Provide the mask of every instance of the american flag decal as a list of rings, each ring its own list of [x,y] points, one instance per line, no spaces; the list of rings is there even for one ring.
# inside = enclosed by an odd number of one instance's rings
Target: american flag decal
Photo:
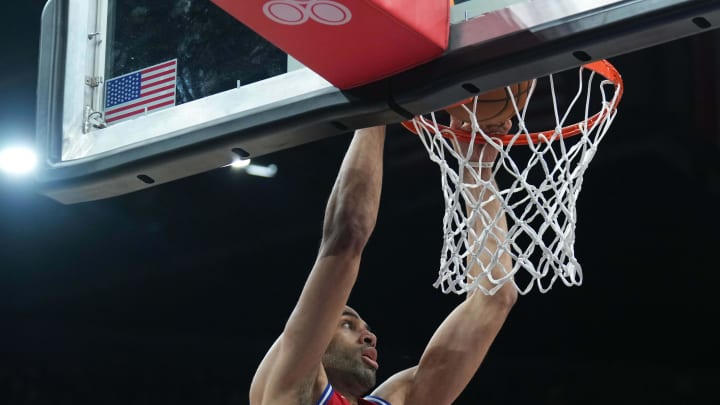
[[[104,119],[107,124],[113,124],[128,119],[143,115],[151,111],[175,106],[177,60],[175,59],[111,79],[106,82],[105,107],[105,114]]]

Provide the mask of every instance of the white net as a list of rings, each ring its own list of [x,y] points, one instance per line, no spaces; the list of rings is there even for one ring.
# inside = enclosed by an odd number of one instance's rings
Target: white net
[[[602,61],[579,68],[576,92],[560,90],[554,75],[538,79],[532,85],[526,102],[521,106],[513,99],[515,111],[514,128],[509,135],[490,136],[481,129],[476,117],[477,100],[465,109],[472,124],[472,132],[458,131],[439,124],[434,113],[426,117],[417,117],[405,126],[419,135],[432,161],[440,166],[445,208],[443,221],[444,237],[438,277],[434,285],[445,293],[464,293],[479,288],[484,294],[494,294],[505,282],[512,282],[522,295],[535,287],[544,294],[559,280],[567,286],[582,284],[582,268],[575,255],[576,206],[585,171],[614,119],[622,92],[622,81],[610,63]],[[487,167],[488,163],[470,159],[472,150],[465,155],[458,152],[457,144],[459,139],[480,144],[485,143],[499,152],[492,169],[494,179],[485,180],[480,175],[481,167]],[[534,94],[540,100],[543,86],[553,100],[541,103],[539,118],[554,117],[554,130],[532,133],[526,126]],[[502,209],[492,216],[484,207],[492,199],[499,201]],[[505,254],[512,256],[512,268],[504,268],[500,257]],[[503,214],[507,217],[507,232],[498,224]],[[558,98],[570,99],[569,104],[561,107]],[[469,275],[468,270],[474,263],[479,269]],[[487,249],[487,241],[493,241],[490,246],[498,245],[499,249]],[[473,190],[483,190],[479,199],[474,196]]]

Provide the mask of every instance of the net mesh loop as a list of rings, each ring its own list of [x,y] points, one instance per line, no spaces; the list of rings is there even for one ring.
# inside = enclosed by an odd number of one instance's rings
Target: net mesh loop
[[[443,243],[437,280],[433,285],[444,293],[463,294],[477,289],[486,294],[493,294],[505,283],[512,282],[520,294],[527,294],[534,286],[542,293],[548,292],[558,280],[567,286],[580,285],[582,281],[582,268],[575,255],[575,230],[577,222],[577,202],[586,170],[616,116],[623,89],[622,81],[616,70],[605,60],[582,66],[578,69],[577,88],[566,107],[559,103],[560,95],[569,93],[558,91],[557,79],[552,75],[534,80],[523,106],[512,96],[515,115],[512,134],[488,135],[476,119],[477,97],[472,104],[463,101],[471,131],[453,129],[439,123],[435,113],[417,117],[402,124],[409,130],[418,134],[431,160],[439,166],[445,209],[443,220]],[[541,83],[548,88],[552,103],[540,115],[554,119],[554,127],[551,131],[531,132],[528,128],[531,101]],[[471,156],[484,145],[499,152],[493,164]],[[502,208],[493,216],[484,207],[495,199]],[[500,259],[505,253],[512,257],[512,268],[504,268]],[[459,142],[471,142],[467,153],[460,153]],[[475,277],[467,272],[475,264],[480,270]],[[507,219],[507,232],[499,225],[503,214]],[[488,241],[496,242],[500,248],[491,250],[486,247]],[[502,276],[494,278],[490,270],[500,268]],[[492,176],[481,176],[481,170],[491,170]],[[479,192],[479,198],[473,197],[473,191]],[[508,86],[508,95],[513,94]]]

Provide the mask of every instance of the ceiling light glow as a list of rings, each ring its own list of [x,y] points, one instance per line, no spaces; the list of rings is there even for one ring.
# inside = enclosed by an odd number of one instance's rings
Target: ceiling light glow
[[[33,171],[37,163],[37,157],[35,153],[32,149],[27,147],[18,146],[16,147],[10,147],[0,150],[0,170],[12,174],[26,174]]]

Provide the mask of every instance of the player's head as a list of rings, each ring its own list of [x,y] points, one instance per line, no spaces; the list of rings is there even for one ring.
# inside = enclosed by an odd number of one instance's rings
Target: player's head
[[[377,339],[367,324],[354,309],[346,305],[338,322],[334,336],[323,357],[322,362],[331,384],[337,388],[342,387],[347,390],[354,390],[353,394],[362,395],[369,391],[375,384],[378,365],[377,360],[377,352],[375,348]]]

